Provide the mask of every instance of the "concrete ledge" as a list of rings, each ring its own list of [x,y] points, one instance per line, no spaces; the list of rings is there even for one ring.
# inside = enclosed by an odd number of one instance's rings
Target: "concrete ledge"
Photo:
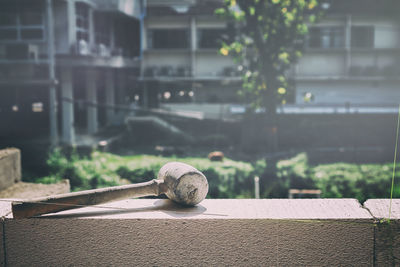
[[[70,192],[70,185],[68,179],[64,179],[57,183],[51,184],[30,183],[24,182],[20,182],[16,183],[9,187],[3,190],[0,190],[0,198],[9,198],[13,199],[17,198],[19,199],[23,198],[24,199],[28,199],[40,197],[66,193]]]
[[[390,199],[370,199],[365,202],[364,203],[365,208],[366,208],[371,212],[372,216],[378,219],[390,218],[389,217],[389,211]],[[400,220],[400,199],[393,199],[392,202],[391,212],[390,217],[391,218],[395,220]]]
[[[5,260],[8,265],[51,266],[65,265],[128,266],[164,266],[201,265],[292,266],[296,265],[319,266],[370,266],[374,264],[374,218],[355,199],[311,199],[211,200],[206,200],[196,207],[186,208],[179,206],[168,200],[152,199],[139,199],[115,202],[95,207],[87,207],[30,219],[14,220],[9,213],[9,206],[3,205],[4,224]]]
[[[11,186],[15,183],[21,180],[21,161],[20,150],[16,148],[8,148],[0,150],[0,191]]]

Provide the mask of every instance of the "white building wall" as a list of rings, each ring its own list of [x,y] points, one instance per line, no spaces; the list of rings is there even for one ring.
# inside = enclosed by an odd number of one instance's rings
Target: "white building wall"
[[[399,27],[393,24],[389,23],[380,23],[382,24],[375,25],[375,47],[378,48],[396,48],[400,46],[400,31]]]
[[[154,66],[158,67],[167,66],[177,67],[184,66],[190,66],[190,54],[188,49],[188,51],[176,50],[177,51],[170,50],[166,51],[166,50],[162,51],[152,50],[151,52],[147,52],[144,56],[144,67],[150,67]]]
[[[355,51],[351,53],[351,58],[352,66],[360,66],[364,67],[369,66],[374,66],[375,64],[376,58],[376,54],[371,50],[369,51]]]
[[[226,22],[219,20],[215,17],[207,17],[203,18],[199,17],[201,18],[196,18],[196,21],[198,28],[222,28],[226,27]]]
[[[335,53],[317,52],[309,52],[304,54],[304,55],[300,60],[298,64],[297,71],[298,69],[297,76],[337,76],[345,74],[345,54],[339,52]]]
[[[168,17],[166,18],[153,18],[146,20],[146,23],[147,29],[164,29],[183,28],[188,28],[189,30],[190,24],[190,20],[187,18],[182,18]]]
[[[339,104],[343,105],[347,102],[351,104],[364,104],[368,103],[385,104],[397,104],[400,100],[400,83],[391,81],[388,82],[384,81],[377,81],[373,82],[369,81],[331,81],[329,82],[297,82],[296,103],[300,104],[304,103],[304,94],[308,92],[314,95],[314,100],[310,103],[319,104]]]
[[[211,51],[207,52],[198,52],[196,55],[196,66],[197,76],[221,76],[222,73],[224,68],[227,67],[231,66],[235,66],[233,63],[232,58],[225,56],[219,55],[217,51]]]

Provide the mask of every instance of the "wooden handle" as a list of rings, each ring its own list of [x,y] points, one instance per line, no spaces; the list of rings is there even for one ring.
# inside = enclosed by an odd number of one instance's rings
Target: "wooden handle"
[[[17,201],[12,203],[12,207],[13,217],[17,219],[33,217],[38,215],[61,211],[80,207],[82,206],[95,205],[112,201],[135,197],[150,196],[157,196],[163,192],[162,188],[163,182],[160,180],[152,180],[152,181],[136,184],[127,185],[104,188],[83,191],[63,194],[41,198],[39,198],[23,201]]]

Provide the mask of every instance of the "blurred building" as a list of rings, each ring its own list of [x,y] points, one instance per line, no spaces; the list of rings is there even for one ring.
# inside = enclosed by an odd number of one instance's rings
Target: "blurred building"
[[[76,131],[88,134],[94,134],[105,125],[109,125],[118,120],[118,110],[111,108],[99,108],[128,103],[128,90],[135,86],[135,82],[129,82],[130,77],[139,74],[140,40],[140,23],[144,1],[136,0],[0,0],[0,138],[4,139],[12,137],[29,138],[50,135],[52,141],[56,143],[59,136],[62,143],[73,143]]]
[[[327,16],[319,23],[310,25],[304,55],[297,65],[291,70],[291,77],[295,84],[295,90],[289,103],[296,106],[341,106],[346,107],[355,106],[393,106],[400,101],[400,85],[399,81],[400,67],[400,34],[399,3],[392,0],[379,1],[369,0],[336,0],[323,3]],[[160,101],[166,103],[177,103],[190,101],[199,102],[233,103],[239,101],[235,93],[241,85],[237,67],[230,58],[218,55],[219,42],[229,30],[229,26],[214,15],[214,9],[222,2],[217,0],[196,1],[192,0],[147,0],[147,15],[144,21],[143,40],[142,80],[148,92],[153,92],[153,99],[157,91]]]
[[[0,138],[17,137],[21,138],[50,135],[53,142],[74,143],[76,133],[94,134],[106,126],[123,121],[123,107],[140,105],[144,107],[155,108],[161,104],[204,103],[243,103],[236,93],[241,86],[240,70],[229,57],[219,55],[220,40],[228,36],[233,27],[214,15],[214,10],[222,4],[221,0],[0,0]],[[356,105],[371,106],[393,106],[400,101],[400,35],[399,2],[395,0],[336,0],[324,5],[328,14],[321,22],[310,26],[303,58],[293,68],[290,75],[296,87],[288,106],[294,107],[315,106],[327,107],[340,105],[348,108]],[[235,106],[229,112],[243,113],[243,106]],[[202,106],[208,109],[212,106]]]
[[[227,33],[227,23],[215,16],[214,10],[221,6],[222,1],[208,0],[201,1],[189,0],[183,0],[179,1],[173,0],[160,1],[156,0],[147,0],[147,13],[144,20],[142,42],[143,51],[141,80],[145,88],[149,93],[149,100],[144,101],[150,106],[157,105],[158,99],[162,103],[204,102],[211,103],[232,103],[240,101],[235,93],[241,86],[239,73],[231,58],[219,55],[220,41]]]
[[[300,104],[305,103],[351,105],[383,105],[397,105],[400,101],[400,19],[398,15],[400,5],[399,1],[387,0],[378,1],[370,0],[335,0],[326,6],[328,15],[321,21],[314,25],[310,25],[304,56],[296,67],[293,73],[296,81],[296,94],[295,103]]]

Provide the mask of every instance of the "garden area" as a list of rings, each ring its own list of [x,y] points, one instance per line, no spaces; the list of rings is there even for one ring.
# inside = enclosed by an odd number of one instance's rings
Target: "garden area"
[[[221,161],[211,161],[205,156],[182,157],[149,155],[144,154],[136,155],[118,155],[104,152],[94,151],[88,156],[79,156],[76,152],[66,157],[60,150],[56,150],[49,155],[47,162],[49,172],[49,176],[38,178],[26,178],[28,182],[47,183],[55,183],[64,179],[70,179],[71,191],[77,191],[95,188],[143,182],[156,178],[159,170],[165,163],[172,161],[178,161],[190,164],[205,174],[209,183],[209,189],[208,198],[254,198],[254,176],[260,176],[261,198],[287,198],[289,189],[321,189],[321,198],[356,198],[362,202],[369,198],[389,198],[390,194],[393,167],[393,163],[371,164],[337,163],[311,165],[306,153],[301,153],[291,158],[279,160],[276,166],[276,175],[266,175],[268,160],[261,159],[249,162],[234,160],[226,157]],[[394,188],[394,195],[400,194],[400,185]],[[395,179],[400,178],[400,172],[395,172]]]

